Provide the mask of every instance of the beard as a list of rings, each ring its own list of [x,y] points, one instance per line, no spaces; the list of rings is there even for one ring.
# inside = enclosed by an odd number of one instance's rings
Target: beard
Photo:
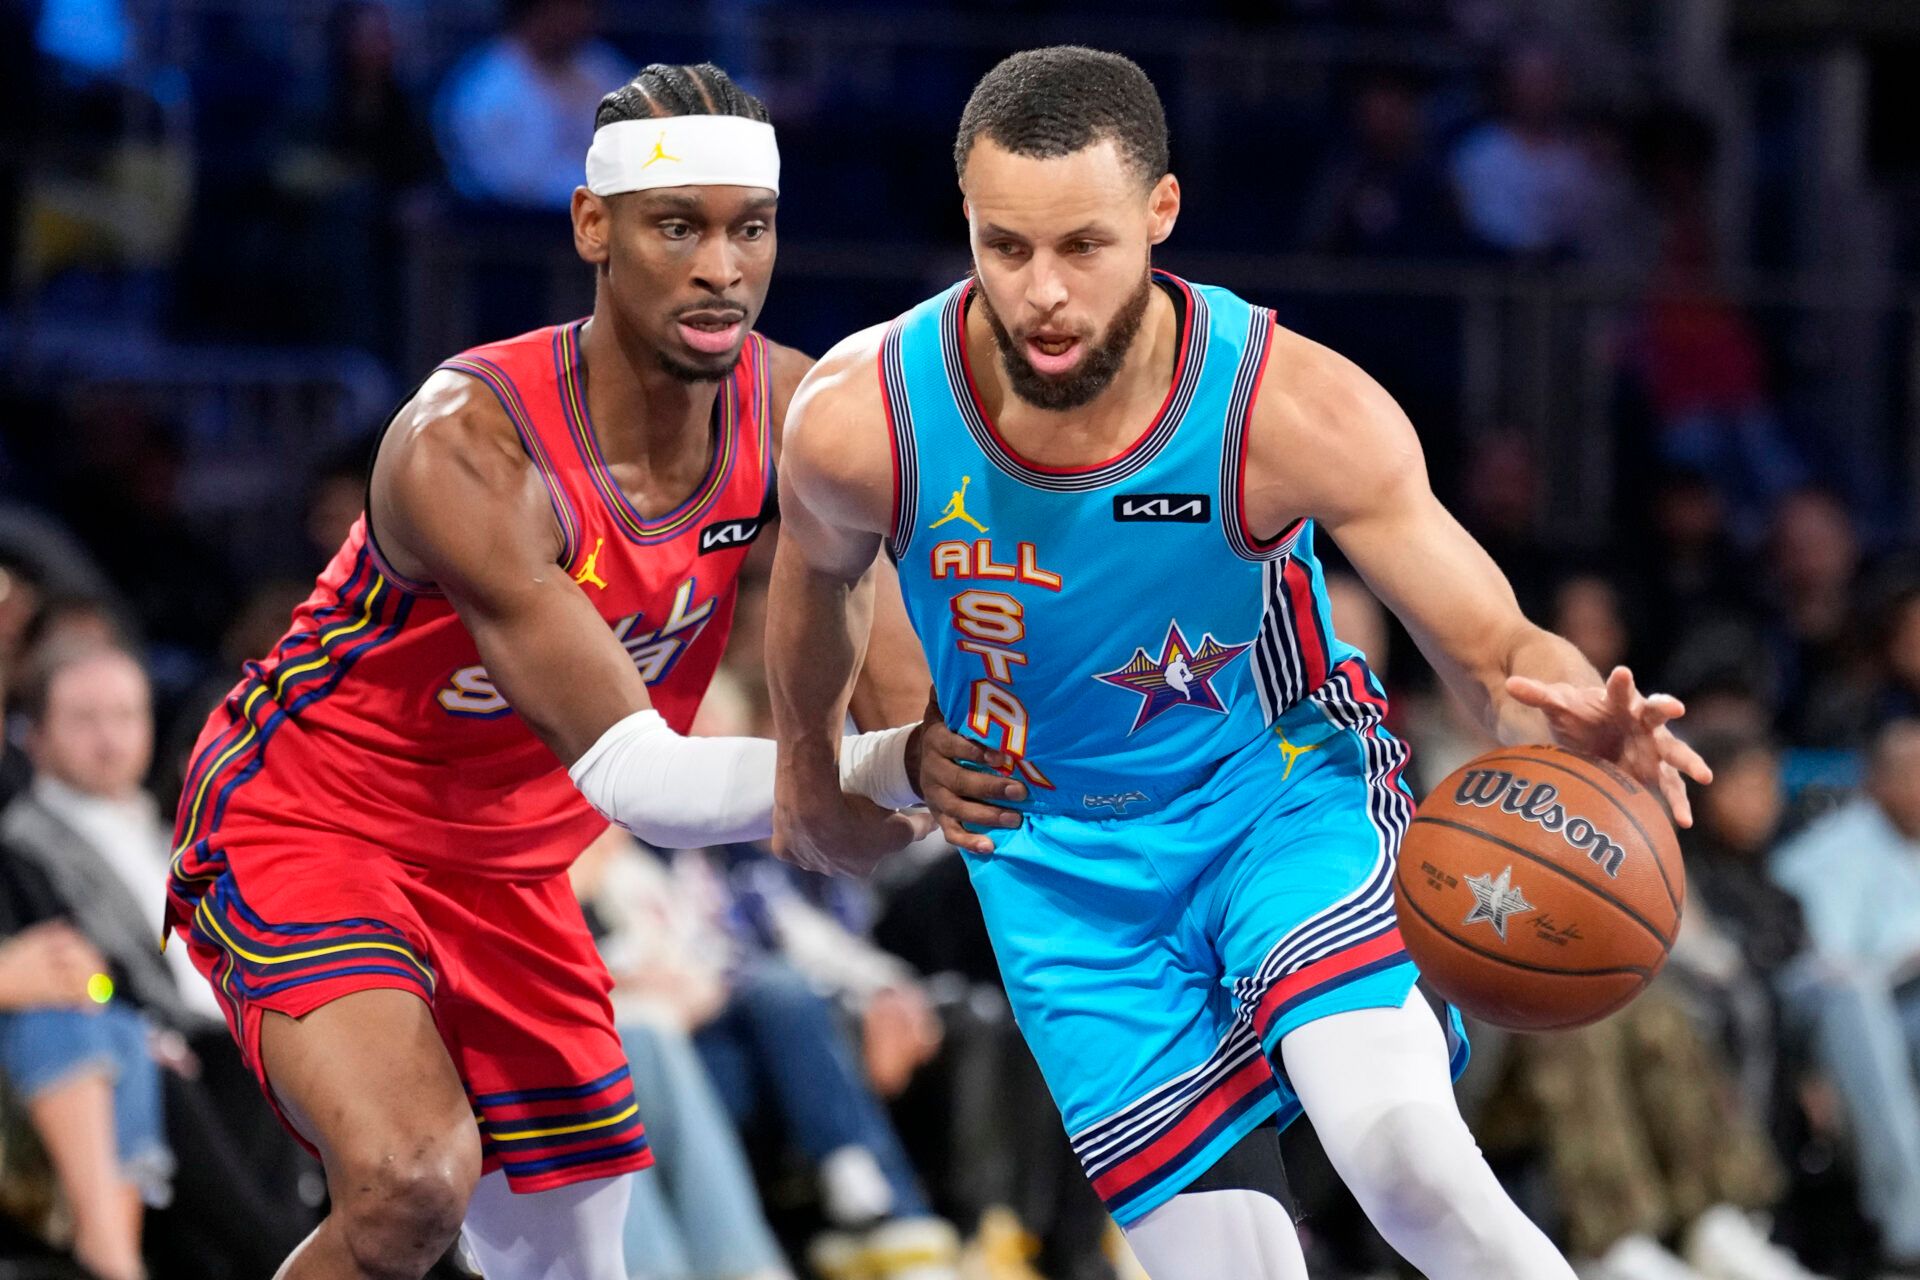
[[[1118,311],[1099,344],[1093,344],[1075,369],[1063,375],[1048,375],[1037,370],[1026,356],[1023,343],[1016,340],[995,311],[976,270],[972,280],[1010,385],[1015,394],[1037,408],[1054,412],[1084,407],[1105,390],[1123,366],[1145,316],[1153,288],[1151,268],[1143,271],[1138,287]]]
[[[671,377],[683,383],[694,384],[723,381],[731,375],[739,362],[742,352],[738,350],[723,365],[698,365],[684,361],[657,348],[655,354],[662,369]]]

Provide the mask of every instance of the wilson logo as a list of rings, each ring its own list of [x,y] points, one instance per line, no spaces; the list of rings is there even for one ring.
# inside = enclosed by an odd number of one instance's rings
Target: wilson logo
[[[764,524],[763,519],[757,517],[750,519],[734,520],[711,524],[701,529],[699,537],[699,552],[703,554],[745,546],[755,541]]]
[[[1569,816],[1565,807],[1557,801],[1558,789],[1550,783],[1532,783],[1505,770],[1473,769],[1465,774],[1454,795],[1457,804],[1496,809],[1519,817],[1548,831],[1559,834],[1571,847],[1584,853],[1611,877],[1617,877],[1625,857],[1625,849],[1584,816]]]
[[[1113,497],[1113,518],[1119,522],[1157,522],[1206,523],[1210,520],[1211,503],[1209,494],[1124,494]]]

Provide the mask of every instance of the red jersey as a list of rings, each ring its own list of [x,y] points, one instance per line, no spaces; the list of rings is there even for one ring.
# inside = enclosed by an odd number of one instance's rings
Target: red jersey
[[[383,558],[363,516],[293,617],[289,631],[267,658],[252,663],[203,731],[183,791],[176,827],[176,874],[191,881],[223,866],[222,847],[256,824],[350,835],[408,862],[496,877],[546,876],[565,868],[606,824],[574,789],[561,763],[498,694],[465,627],[443,595],[396,572]],[[586,407],[586,371],[577,322],[473,349],[439,366],[473,377],[499,399],[544,481],[565,542],[561,562],[635,662],[661,715],[678,731],[686,732],[727,644],[740,567],[766,516],[774,476],[764,340],[750,334],[739,363],[717,395],[711,464],[695,491],[673,511],[649,520],[636,511],[609,472]]]

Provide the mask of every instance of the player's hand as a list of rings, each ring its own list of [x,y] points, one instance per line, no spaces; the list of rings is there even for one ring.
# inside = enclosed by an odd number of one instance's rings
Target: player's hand
[[[953,731],[946,723],[935,700],[930,697],[926,715],[909,750],[909,766],[916,787],[934,814],[945,837],[956,846],[976,854],[991,855],[994,847],[989,836],[968,830],[964,824],[990,828],[1010,829],[1020,826],[1020,814],[1000,806],[1000,802],[1020,802],[1027,797],[1026,785],[1006,775],[1013,766],[1007,756]]]
[[[802,868],[824,874],[869,875],[884,858],[931,833],[934,827],[932,816],[917,810],[896,812],[880,808],[867,798],[839,792],[811,804],[804,813],[777,813],[774,854]]]
[[[1693,819],[1684,779],[1704,785],[1712,781],[1712,772],[1698,753],[1675,736],[1667,724],[1685,714],[1684,704],[1669,694],[1641,694],[1626,666],[1615,667],[1602,687],[1580,686],[1562,682],[1548,683],[1521,676],[1508,677],[1507,693],[1517,701],[1545,714],[1556,744],[1613,762],[1664,797],[1677,825],[1690,828]]]

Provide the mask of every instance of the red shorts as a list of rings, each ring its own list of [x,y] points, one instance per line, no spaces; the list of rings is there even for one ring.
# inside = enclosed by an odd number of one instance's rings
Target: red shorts
[[[251,824],[245,833],[224,829],[199,863],[224,869],[200,880],[182,877],[178,859],[169,886],[171,914],[197,968],[210,980],[249,1066],[272,1102],[260,1053],[261,1019],[270,1010],[296,1018],[346,994],[373,989],[408,990],[426,1001],[469,1096],[480,1133],[485,1171],[504,1170],[513,1191],[531,1192],[643,1168],[653,1163],[608,998],[611,983],[564,874],[528,881],[492,879],[403,863],[370,842],[294,828],[263,830]]]

